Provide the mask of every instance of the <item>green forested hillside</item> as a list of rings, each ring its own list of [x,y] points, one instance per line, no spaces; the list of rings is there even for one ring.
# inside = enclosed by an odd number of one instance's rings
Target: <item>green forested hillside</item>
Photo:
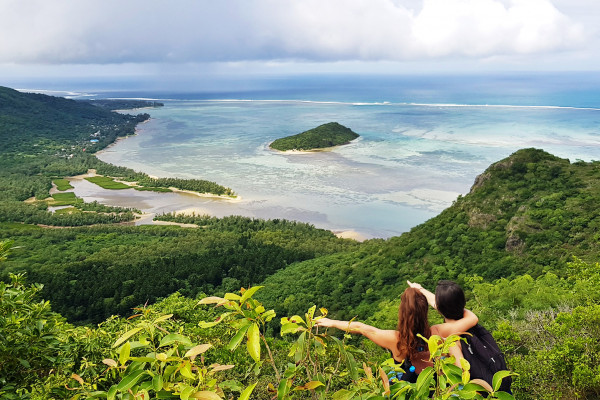
[[[23,155],[29,154],[44,155],[60,155],[67,156],[75,151],[80,152],[85,148],[88,153],[105,147],[114,141],[116,137],[132,134],[136,124],[149,118],[149,114],[142,114],[134,116],[115,113],[88,103],[40,94],[18,92],[12,89],[0,87],[0,136],[3,146],[2,152]],[[91,143],[90,139],[97,139],[98,143]]]
[[[319,126],[296,135],[289,136],[284,138],[277,139],[270,144],[271,148],[282,151],[293,150],[310,150],[326,148],[346,144],[360,136],[350,129],[336,122],[331,122]]]
[[[600,210],[595,206],[600,200],[600,163],[570,163],[539,150],[525,148],[505,159],[494,164],[478,177],[469,194],[456,200],[453,205],[437,216],[402,235],[388,240],[370,240],[352,253],[337,254],[294,265],[268,278],[261,299],[280,305],[282,311],[292,313],[299,312],[300,304],[315,302],[328,305],[330,311],[338,311],[342,317],[358,316],[364,318],[370,314],[374,303],[394,297],[402,292],[407,278],[433,286],[438,279],[454,279],[464,284],[472,276],[480,276],[487,281],[518,276],[526,273],[536,277],[549,270],[563,277],[567,275],[566,264],[573,255],[592,261],[598,260],[600,251],[598,236],[600,221]]]
[[[6,277],[8,272],[27,272],[29,280],[45,284],[44,297],[52,301],[54,308],[72,321],[87,321],[98,322],[114,314],[126,315],[131,308],[177,291],[192,296],[202,292],[210,293],[216,290],[232,290],[257,284],[277,270],[296,262],[357,247],[356,241],[336,238],[330,231],[317,229],[307,224],[277,220],[267,221],[238,217],[229,217],[222,219],[203,219],[202,228],[194,229],[163,226],[147,226],[133,227],[115,226],[61,229],[46,229],[17,224],[0,224],[0,240],[11,239],[18,248],[13,251],[13,256],[5,264],[0,276]]]
[[[48,198],[53,179],[86,173],[90,169],[96,169],[99,174],[139,181],[141,185],[153,187],[175,186],[182,189],[230,195],[235,195],[231,190],[213,182],[203,180],[161,179],[152,179],[146,174],[105,163],[97,159],[92,153],[109,145],[118,137],[134,134],[136,125],[149,118],[149,114],[128,115],[111,112],[109,103],[102,102],[103,107],[93,105],[89,102],[82,102],[39,94],[23,93],[0,86],[0,166],[0,222],[19,222],[41,224],[53,226],[75,226],[132,221],[134,217],[129,209],[113,209],[109,212],[88,209],[69,213],[51,213],[46,211],[49,203],[43,200]],[[37,201],[27,204],[22,202],[34,196]]]
[[[27,95],[0,87],[0,136],[8,145],[0,148],[0,333],[0,398],[126,398],[132,393],[151,393],[170,398],[244,398],[245,388],[252,388],[254,398],[304,398],[311,394],[345,400],[386,390],[373,375],[386,355],[366,342],[320,336],[309,326],[290,350],[290,340],[272,335],[278,332],[288,334],[297,329],[278,317],[300,315],[306,324],[314,315],[305,311],[314,305],[327,308],[333,317],[363,319],[383,328],[394,328],[400,295],[409,279],[433,289],[438,279],[455,279],[467,289],[468,305],[493,332],[507,357],[509,368],[519,374],[513,386],[517,399],[596,399],[600,390],[600,283],[599,244],[600,162],[570,162],[537,149],[524,149],[492,165],[477,178],[470,192],[436,217],[395,238],[357,243],[305,224],[288,221],[165,215],[159,219],[196,224],[198,228],[159,226],[134,227],[112,224],[114,215],[130,213],[92,204],[71,215],[48,214],[45,203],[25,204],[23,199],[47,197],[52,180],[96,169],[102,175],[148,181],[148,186],[172,185],[174,180],[153,181],[144,174],[101,162],[82,147],[105,121],[108,132],[130,133],[140,117],[120,116],[90,105],[83,107],[70,101]],[[219,312],[200,307],[192,297],[237,292],[226,297],[248,304],[236,311],[242,318],[225,326],[217,325]],[[238,288],[264,284],[254,296],[264,307]],[[101,222],[106,225],[57,229],[35,225],[87,225]],[[33,287],[23,285],[24,276],[8,276],[23,271]],[[101,325],[73,326],[64,319],[80,324],[104,321]],[[126,317],[135,313],[131,320],[109,316],[116,314]],[[132,308],[157,301],[157,305]]]

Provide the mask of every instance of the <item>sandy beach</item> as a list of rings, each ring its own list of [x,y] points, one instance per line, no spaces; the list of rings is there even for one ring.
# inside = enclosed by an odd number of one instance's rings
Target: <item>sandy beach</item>
[[[368,239],[367,237],[353,230],[349,230],[345,231],[333,231],[333,232],[336,236],[340,238],[351,239],[355,240],[359,242],[362,242]]]

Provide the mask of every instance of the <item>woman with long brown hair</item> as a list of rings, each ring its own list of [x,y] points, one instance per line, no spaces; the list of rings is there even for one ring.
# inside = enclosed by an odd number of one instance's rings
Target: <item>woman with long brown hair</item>
[[[418,289],[410,287],[402,293],[398,314],[397,330],[384,330],[356,321],[343,321],[326,318],[317,321],[318,326],[329,328],[329,327],[347,331],[354,334],[361,334],[378,345],[390,351],[394,360],[398,363],[403,363],[403,368],[407,373],[404,379],[411,381],[416,380],[416,375],[431,364],[427,347],[422,339],[418,335],[428,338],[433,334],[445,336],[449,333],[457,333],[466,331],[478,322],[478,317],[466,309],[462,319],[430,327],[428,320],[428,300]],[[409,370],[413,370],[415,374],[408,374]],[[411,364],[415,369],[410,369]]]

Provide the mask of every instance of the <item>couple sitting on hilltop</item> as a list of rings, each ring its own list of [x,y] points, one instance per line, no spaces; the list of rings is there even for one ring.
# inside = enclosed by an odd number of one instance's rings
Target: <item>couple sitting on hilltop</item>
[[[398,314],[398,324],[396,330],[384,330],[356,321],[343,321],[324,318],[316,322],[318,326],[335,328],[357,334],[361,334],[383,348],[389,350],[393,358],[405,371],[400,379],[415,383],[417,376],[424,368],[432,365],[429,355],[428,346],[418,335],[428,338],[432,335],[437,335],[444,338],[454,334],[460,334],[471,330],[476,336],[483,330],[489,337],[489,341],[494,342],[487,331],[478,325],[478,317],[472,312],[465,308],[465,296],[461,287],[456,283],[449,281],[440,281],[436,288],[435,295],[418,284],[407,281],[410,286],[402,293]],[[428,304],[437,309],[444,318],[444,323],[430,326],[428,320]],[[458,345],[450,347],[450,355],[455,357],[456,365],[460,366],[460,358],[463,358],[463,352],[459,341]],[[469,343],[462,346],[469,345],[468,350],[473,352]],[[510,391],[509,387],[501,389]]]

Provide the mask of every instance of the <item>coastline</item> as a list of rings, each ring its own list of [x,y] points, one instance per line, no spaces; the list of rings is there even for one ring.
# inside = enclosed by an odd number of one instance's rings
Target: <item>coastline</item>
[[[340,147],[348,145],[357,140],[361,139],[360,136],[350,141],[337,145],[328,147],[318,148],[307,150],[300,150],[296,149],[288,150],[280,150],[272,148],[271,145],[274,141],[272,141],[267,144],[267,148],[272,151],[277,153],[284,154],[311,154],[323,152],[331,152],[336,149]]]
[[[84,179],[88,177],[98,176],[97,171],[90,168],[87,173],[65,178],[71,181],[76,181],[72,184],[75,188],[68,191],[81,191],[78,181],[85,181],[87,185],[94,187],[94,192],[82,195],[86,201],[98,201],[103,204],[114,206],[133,207],[140,208],[142,212],[135,221],[124,223],[138,225],[176,225],[185,228],[199,228],[194,224],[180,223],[154,220],[155,216],[165,212],[171,212],[178,215],[204,215],[221,218],[227,215],[239,215],[251,218],[266,218],[249,215],[213,212],[211,205],[215,201],[227,200],[227,203],[241,203],[241,197],[235,199],[223,196],[212,195],[177,189],[171,193],[153,192],[133,192],[126,190],[117,190],[105,189]],[[350,229],[327,229],[339,238],[362,242],[369,239],[369,237],[357,231]],[[190,196],[194,198],[203,199],[210,203],[191,203],[184,199],[165,197],[176,195]],[[150,193],[155,198],[165,199],[157,203],[145,196]],[[114,194],[118,197],[106,197],[98,193]],[[135,189],[131,182],[118,181],[128,185]],[[120,203],[124,198],[127,204]],[[143,196],[138,199],[138,195]]]
[[[236,202],[242,201],[241,196],[232,197],[230,196],[213,194],[211,193],[202,193],[189,190],[180,189],[173,187],[169,187],[168,189],[176,193],[185,193],[195,195],[199,197],[208,198],[216,198],[229,201]],[[89,169],[87,173],[70,177],[66,177],[67,180],[74,179],[79,179],[79,180],[91,177],[102,176],[97,173],[96,169]],[[137,182],[125,181],[113,178],[114,181],[117,182],[122,183],[134,189],[137,187],[144,187],[137,185]],[[159,178],[149,175],[148,176],[153,179],[157,179]],[[105,190],[111,190],[110,188]]]
[[[323,148],[320,148],[308,150],[295,150],[297,149],[289,150],[284,150],[284,151],[272,148],[271,145],[274,142],[270,142],[269,144],[268,142],[267,148],[271,151],[281,154],[311,154],[323,152],[330,152],[339,147],[345,145],[349,144],[350,142],[340,145]]]
[[[340,231],[332,230],[332,231],[336,237],[346,239],[351,239],[356,241],[359,242],[363,242],[368,239],[367,237],[360,233],[354,230],[348,230]]]
[[[93,153],[94,156],[101,154],[121,141],[134,136],[137,136],[140,130],[141,129],[137,127],[141,124],[144,124],[150,121],[153,118],[148,118],[148,119],[137,124],[134,130],[134,133],[130,135],[122,136],[118,137],[111,143],[105,147]]]
[[[253,218],[269,219],[275,217],[262,213],[246,212],[233,204],[245,204],[244,199],[239,195],[233,197],[208,193],[202,193],[170,187],[169,188],[173,193],[192,196],[199,199],[206,199],[210,201],[208,208],[204,208],[202,204],[194,209],[190,209],[190,199],[165,197],[169,200],[155,200],[138,194],[127,190],[118,195],[118,200],[114,195],[116,191],[104,188],[102,192],[107,194],[88,194],[86,201],[92,201],[96,200],[106,205],[123,205],[119,203],[130,203],[124,206],[134,206],[143,210],[143,214],[135,221],[135,225],[149,224],[156,225],[179,225],[183,227],[196,227],[189,224],[166,223],[162,221],[153,221],[154,216],[166,212],[172,212],[178,214],[189,214],[193,213],[221,218],[227,215],[238,215]],[[282,151],[270,148],[270,142],[267,148],[275,153],[286,154],[315,154],[333,152],[336,148],[353,143],[351,141],[339,145],[309,150],[292,150]],[[329,230],[338,237],[355,240],[360,242],[367,240],[370,236],[350,229],[342,230],[333,226]],[[121,141],[140,134],[144,130],[144,125],[136,125],[134,133],[117,138],[104,148],[94,153],[96,157],[107,151],[113,151],[113,147]],[[87,173],[67,178],[68,180],[97,176],[97,171],[90,169]],[[117,182],[121,182],[134,189],[137,183],[113,179]],[[222,206],[215,207],[216,203],[212,203],[213,199],[217,201],[227,200]],[[227,202],[232,204],[231,210],[225,212]],[[154,193],[158,197],[169,193],[147,192]],[[159,179],[159,177],[146,174],[151,178]],[[139,123],[141,124],[149,122],[152,118]],[[140,169],[140,173],[146,173]],[[296,220],[293,217],[287,219]]]

